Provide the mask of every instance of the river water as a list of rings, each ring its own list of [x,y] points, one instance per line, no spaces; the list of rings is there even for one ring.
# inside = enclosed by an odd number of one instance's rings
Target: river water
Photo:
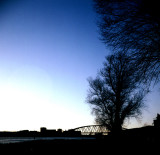
[[[0,144],[5,144],[14,143],[25,142],[29,141],[42,140],[59,140],[57,139],[62,140],[80,140],[87,139],[85,140],[89,139],[87,140],[91,139],[95,139],[95,137],[34,137],[36,138],[32,137],[0,137]]]

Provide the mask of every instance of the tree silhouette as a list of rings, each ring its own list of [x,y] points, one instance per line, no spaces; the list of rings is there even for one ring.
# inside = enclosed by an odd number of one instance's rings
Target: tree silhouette
[[[100,70],[99,74],[98,75],[95,79],[90,78],[88,81],[89,81],[89,85],[90,87],[88,92],[87,101],[91,106],[93,114],[96,116],[96,122],[99,124],[105,125],[113,134],[119,134],[121,131],[124,123],[128,118],[135,117],[137,118],[141,113],[144,106],[144,104],[143,100],[145,95],[145,91],[138,87],[139,85],[138,83],[140,79],[136,71],[136,65],[134,66],[130,66],[130,60],[126,54],[124,53],[117,53],[119,54],[107,56],[106,58],[106,62],[104,64],[104,68]]]
[[[96,10],[99,15],[100,19],[98,23],[100,30],[101,38],[105,44],[109,47],[113,48],[115,52],[115,50],[126,51],[132,58],[139,67],[138,69],[140,70],[142,79],[145,79],[146,81],[150,81],[153,79],[159,80],[160,72],[160,15],[159,2],[156,0],[152,0],[151,2],[147,0],[95,0],[95,6]]]

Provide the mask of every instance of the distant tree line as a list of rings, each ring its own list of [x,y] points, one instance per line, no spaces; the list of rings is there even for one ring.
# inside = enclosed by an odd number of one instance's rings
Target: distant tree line
[[[106,57],[106,60],[104,64],[104,68],[101,69],[95,79],[91,78],[89,80],[89,89],[87,97],[87,101],[91,106],[93,114],[96,116],[96,123],[105,125],[113,134],[118,134],[121,132],[124,122],[128,119],[134,117],[138,118],[141,114],[142,110],[145,106],[144,102],[144,98],[148,91],[151,81],[158,82],[160,75],[160,11],[158,7],[158,1],[154,0],[150,3],[145,0],[94,0],[95,4],[94,6],[99,16],[98,26],[100,31],[101,39],[108,48],[109,46],[113,53],[113,54]]]

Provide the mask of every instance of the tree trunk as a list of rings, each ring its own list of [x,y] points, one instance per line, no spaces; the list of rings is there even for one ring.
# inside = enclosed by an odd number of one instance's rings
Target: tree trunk
[[[120,116],[120,107],[118,103],[116,107],[115,118],[113,126],[112,133],[115,135],[120,135],[122,130],[122,124]]]
[[[114,124],[111,132],[113,136],[114,135],[117,136],[121,134],[122,130],[122,127],[120,121],[119,122],[115,122]]]

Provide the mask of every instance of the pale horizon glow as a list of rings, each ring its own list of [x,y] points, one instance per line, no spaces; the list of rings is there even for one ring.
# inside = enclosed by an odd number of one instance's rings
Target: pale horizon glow
[[[56,129],[61,128],[65,130],[87,125],[95,124],[94,117],[91,113],[90,107],[86,102],[88,86],[87,77],[96,77],[98,71],[103,65],[105,58],[110,52],[99,39],[99,35],[96,23],[96,14],[93,9],[93,0],[2,0],[0,3],[0,86],[0,131],[35,130],[39,130],[41,126],[50,129]],[[147,98],[146,102],[149,106],[148,110],[144,112],[141,122],[131,120],[127,123],[128,127],[134,127],[143,126],[144,123],[152,124],[153,119],[160,110],[159,102],[159,92],[157,86],[152,93]]]
[[[26,129],[34,130],[38,130],[42,127],[52,128],[56,129],[61,128],[64,130],[70,129],[71,127],[75,128],[83,123],[84,120],[84,123],[87,116],[84,111],[79,111],[78,109],[74,109],[74,107],[69,107],[69,101],[58,94],[52,90],[52,81],[48,75],[43,71],[37,68],[31,67],[25,67],[18,70],[10,77],[4,85],[1,85],[0,92],[1,96],[0,101],[1,109],[0,116],[0,120],[1,124],[6,124],[3,126],[1,126],[1,131],[7,131],[8,129],[12,129],[12,131],[23,130],[28,130]],[[87,119],[91,122],[92,120]]]

